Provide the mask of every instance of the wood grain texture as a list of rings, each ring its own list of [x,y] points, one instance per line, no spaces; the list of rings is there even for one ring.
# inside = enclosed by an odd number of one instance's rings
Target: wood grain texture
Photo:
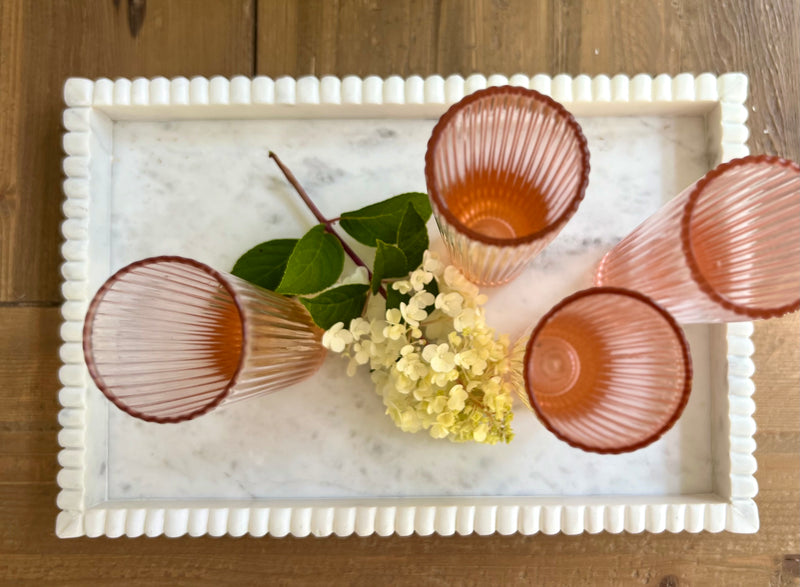
[[[0,143],[0,160],[3,164],[0,183],[0,302],[48,302],[60,300],[59,285],[61,199],[61,119],[63,81],[69,77],[131,77],[253,74],[253,0],[148,0],[146,12],[135,38],[130,32],[127,8],[116,6],[112,0],[52,1],[1,0],[2,46],[2,129],[8,129]]]
[[[750,77],[749,120],[751,151],[778,154],[796,161],[800,159],[800,59],[800,3],[796,0],[734,0],[726,3],[726,9],[722,10],[716,2],[686,2],[681,11],[681,18],[685,25],[679,68],[691,71],[743,71]]]
[[[127,0],[55,1],[0,0],[0,247],[0,584],[191,584],[506,585],[798,585],[800,479],[799,315],[756,325],[755,343],[759,502],[761,529],[757,535],[670,534],[551,536],[307,538],[94,539],[56,540],[55,535],[58,332],[58,230],[60,194],[60,86],[66,75],[111,76],[261,73],[274,76],[506,73],[656,73],[745,71],[750,77],[751,149],[800,158],[800,8],[796,0],[728,0],[724,2],[585,0],[531,2],[523,0],[258,0],[148,0],[137,38],[131,38]]]
[[[0,137],[4,137],[0,142],[0,300],[5,299],[5,292],[10,289],[13,273],[15,249],[14,244],[18,241],[20,200],[20,186],[18,185],[19,149],[22,110],[20,102],[23,63],[21,47],[22,31],[22,1],[0,3]]]
[[[795,0],[732,0],[728,2],[676,0],[552,0],[540,3],[523,0],[405,0],[387,3],[371,0],[261,0],[258,11],[257,72],[270,76],[335,75],[468,75],[472,73],[529,74],[666,74],[741,71],[750,77],[751,150],[800,159],[800,104],[796,98],[800,93],[800,4]]]
[[[4,406],[0,414],[0,430],[7,428],[20,428],[23,424],[38,427],[47,426],[53,431],[59,426],[53,416],[59,408],[57,393],[60,386],[56,373],[60,365],[58,349],[61,342],[59,332],[61,317],[58,308],[22,307],[0,307],[0,331],[5,334],[0,340],[0,357],[4,358],[0,364],[0,405]]]

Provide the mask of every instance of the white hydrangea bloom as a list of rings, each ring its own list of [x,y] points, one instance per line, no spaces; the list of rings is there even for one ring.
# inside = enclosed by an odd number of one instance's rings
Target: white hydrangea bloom
[[[386,320],[387,324],[383,330],[383,337],[393,340],[398,340],[405,335],[406,328],[402,323],[403,316],[400,310],[394,308],[386,311]]]
[[[430,381],[435,385],[440,387],[444,387],[448,386],[452,382],[458,380],[459,376],[458,372],[455,368],[451,370],[446,372],[434,372],[429,374]]]
[[[360,366],[368,363],[372,355],[371,351],[374,345],[370,340],[366,340],[354,343],[352,348],[354,352],[353,358]]]
[[[455,421],[455,417],[452,412],[448,411],[444,411],[437,416],[437,423],[447,428],[451,427]]]
[[[508,442],[513,436],[511,429],[511,384],[505,381],[510,368],[508,337],[495,338],[493,330],[486,325],[483,305],[487,298],[455,268],[442,264],[436,256],[426,251],[421,267],[391,286],[394,290],[412,297],[397,308],[384,309],[376,303],[370,304],[367,313],[370,319],[354,318],[347,330],[341,322],[328,330],[322,338],[325,346],[343,354],[348,360],[347,373],[353,375],[360,365],[369,365],[371,379],[386,408],[386,413],[401,430],[408,432],[426,431],[432,438],[446,438],[456,442]],[[439,292],[436,296],[424,288],[435,279]]]
[[[322,341],[323,346],[334,352],[339,353],[343,352],[346,346],[353,342],[353,336],[348,330],[344,329],[344,324],[341,322],[337,322],[323,334]]]
[[[444,396],[437,396],[433,401],[429,403],[427,410],[429,414],[438,414],[442,412],[446,406],[448,401],[448,398]]]
[[[449,392],[449,397],[447,401],[447,408],[454,411],[460,411],[464,409],[465,401],[469,396],[462,385],[459,384],[452,387]]]
[[[463,296],[457,292],[451,292],[447,293],[439,293],[435,299],[435,307],[443,311],[447,316],[454,317],[458,316],[461,313],[464,300]]]
[[[412,345],[406,345],[400,350],[401,357],[397,362],[395,368],[411,380],[416,381],[424,377],[428,374],[428,368],[420,359],[420,354],[415,352],[415,347]]]
[[[407,294],[414,289],[410,281],[406,280],[400,280],[394,282],[391,287],[395,290],[402,294]]]
[[[469,281],[455,266],[447,266],[444,271],[444,279],[447,286],[463,294],[465,298],[476,298],[479,294],[479,290],[477,286]]]
[[[438,423],[436,423],[431,427],[430,431],[430,435],[434,438],[439,439],[446,438],[449,434],[449,430],[444,426]]]
[[[376,344],[380,344],[384,342],[386,338],[384,334],[385,324],[382,320],[370,320],[370,331],[369,335],[372,342]]]
[[[417,269],[410,274],[410,283],[415,291],[420,291],[424,289],[424,286],[431,282],[433,278],[433,273],[423,270]]]
[[[424,360],[430,364],[432,369],[439,373],[448,373],[454,369],[456,365],[455,360],[455,355],[450,349],[448,343],[443,343],[438,345],[434,344],[429,344],[423,349],[422,356]]]
[[[488,363],[475,348],[471,348],[455,354],[455,360],[456,364],[469,370],[475,375],[482,375],[486,369]]]
[[[441,276],[444,266],[440,261],[436,254],[428,250],[426,250],[423,255],[423,260],[422,267],[424,270],[433,274],[437,277]]]
[[[394,378],[394,381],[397,391],[404,395],[410,393],[416,387],[415,382],[402,373],[397,373]]]
[[[478,311],[474,308],[468,308],[463,309],[453,320],[453,324],[457,332],[462,332],[473,327],[477,324],[479,317]]]
[[[417,432],[421,427],[420,423],[412,410],[406,410],[399,413],[399,425],[402,430],[408,432]]]
[[[361,338],[370,334],[370,323],[362,317],[358,317],[351,320],[349,329],[352,335],[354,340],[359,340]]]
[[[455,349],[460,348],[464,341],[463,337],[457,332],[453,331],[448,333],[447,338],[448,342],[454,350]]]
[[[415,399],[421,402],[425,400],[431,400],[437,391],[434,387],[430,385],[425,385],[424,380],[420,382],[418,380],[417,388],[413,391],[413,395]],[[427,405],[426,408],[427,411]]]
[[[392,308],[387,310],[386,311],[385,318],[388,323],[392,325],[401,323],[402,317],[400,311],[396,308]]]
[[[477,442],[484,442],[486,439],[488,431],[488,427],[485,423],[481,423],[473,432],[473,439]]]
[[[435,301],[434,295],[427,291],[420,291],[413,296],[409,301],[421,308],[426,308],[430,306],[434,305]]]
[[[427,312],[416,304],[410,301],[407,305],[404,301],[400,303],[400,311],[402,316],[406,323],[410,325],[413,329],[419,327],[419,323],[428,316]]]

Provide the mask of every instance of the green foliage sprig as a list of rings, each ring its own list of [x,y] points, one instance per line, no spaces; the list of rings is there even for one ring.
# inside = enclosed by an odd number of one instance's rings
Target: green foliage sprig
[[[388,294],[383,285],[387,280],[404,277],[419,266],[429,243],[426,224],[432,213],[427,194],[418,192],[404,193],[354,211],[341,213],[338,225],[357,242],[376,249],[375,260],[371,270],[334,228],[335,222],[324,217],[291,172],[273,152],[269,153],[319,223],[298,239],[275,239],[258,244],[240,257],[231,271],[234,275],[260,286],[287,295],[297,296],[319,327],[327,329],[337,322],[349,323],[351,319],[361,316],[370,294],[389,295],[388,307],[397,307],[402,299],[391,289]],[[349,284],[332,287],[342,276],[345,254],[367,271],[370,284]]]

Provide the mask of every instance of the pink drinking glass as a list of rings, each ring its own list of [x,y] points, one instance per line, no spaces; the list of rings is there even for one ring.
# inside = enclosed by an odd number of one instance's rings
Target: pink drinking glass
[[[681,329],[670,314],[643,294],[619,288],[601,287],[580,291],[562,300],[539,321],[528,340],[522,367],[529,403],[546,428],[573,447],[596,453],[619,453],[632,451],[651,444],[671,428],[680,416],[688,400],[692,382],[692,365],[687,342]]]
[[[800,308],[800,165],[777,157],[758,155],[734,160],[717,167],[676,197],[643,223],[605,255],[596,272],[595,284],[619,286],[638,290],[652,297],[682,323],[743,321],[781,316]]]
[[[306,309],[296,300],[276,294],[190,259],[164,256],[141,260],[123,268],[106,281],[91,302],[84,325],[83,346],[89,372],[100,390],[118,407],[133,416],[147,421],[163,423],[186,421],[206,413],[218,406],[280,389],[307,378],[319,368],[326,354],[321,342],[323,331],[315,325]]]
[[[452,106],[439,120],[428,143],[425,161],[426,184],[438,227],[453,261],[471,281],[484,285],[498,285],[514,279],[530,260],[550,243],[576,211],[584,196],[589,174],[589,153],[586,140],[575,118],[559,103],[535,91],[518,87],[502,86],[474,92]]]

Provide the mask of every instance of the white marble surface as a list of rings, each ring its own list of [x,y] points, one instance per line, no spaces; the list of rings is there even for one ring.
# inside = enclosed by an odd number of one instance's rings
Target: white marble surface
[[[697,326],[688,331],[696,370],[693,394],[682,419],[663,439],[647,448],[629,455],[601,456],[584,453],[554,439],[531,414],[519,409],[514,423],[517,436],[510,445],[490,447],[452,444],[398,431],[388,418],[365,373],[351,381],[337,357],[331,357],[317,376],[293,388],[226,408],[188,423],[164,426],[139,422],[108,405],[108,461],[88,470],[113,501],[142,498],[327,498],[413,496],[469,496],[652,495],[711,492],[711,446],[707,327]],[[298,236],[313,222],[266,154],[272,148],[289,165],[325,214],[332,215],[405,191],[424,191],[423,155],[434,120],[285,120],[281,121],[117,122],[114,127],[110,264],[112,271],[136,259],[161,253],[191,256],[225,271],[245,249],[270,238]],[[580,118],[592,152],[590,187],[582,207],[555,242],[511,285],[490,291],[489,321],[499,330],[517,336],[560,298],[589,284],[591,268],[606,250],[669,197],[702,175],[707,168],[703,118]]]

